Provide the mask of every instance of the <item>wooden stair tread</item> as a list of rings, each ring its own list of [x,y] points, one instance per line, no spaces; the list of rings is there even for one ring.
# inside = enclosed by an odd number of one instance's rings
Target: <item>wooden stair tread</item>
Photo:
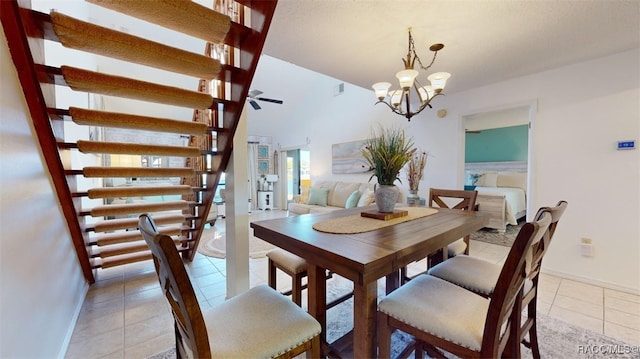
[[[65,80],[62,69],[57,67],[39,64],[35,64],[35,68],[38,76],[38,80],[42,83],[48,83],[60,86],[71,87],[69,83]],[[224,105],[225,109],[229,111],[238,111],[243,108],[244,102],[242,101],[234,101],[218,98],[209,97],[212,102],[208,108],[209,109],[217,108],[218,104]],[[229,65],[222,65],[222,70],[216,79],[223,81],[229,81],[233,78],[241,77],[246,75],[243,70]],[[50,115],[56,114],[58,116],[62,116],[67,114],[67,110],[62,109],[48,108]],[[228,131],[228,129],[216,127],[210,127],[210,131],[224,132]],[[189,93],[196,94],[199,92],[191,91]],[[190,91],[187,90],[176,88],[177,89],[185,91]],[[189,107],[188,104],[182,107]],[[168,86],[170,89],[175,87]]]
[[[165,211],[180,210],[188,209],[190,206],[190,202],[182,200],[171,201],[148,203],[136,203],[114,204],[93,207],[90,212],[93,217],[111,216],[132,214],[136,213]]]
[[[191,195],[196,189],[187,185],[176,185],[172,186],[143,186],[121,187],[105,187],[93,188],[88,190],[88,197],[92,199],[99,198],[128,197],[141,197],[150,196],[173,195]]]
[[[198,135],[207,133],[208,129],[206,124],[202,123],[176,120],[170,119],[113,112],[84,109],[75,107],[69,107],[69,114],[76,124],[141,130],[170,133]]]
[[[96,236],[91,238],[90,244],[94,244],[100,247],[105,246],[121,243],[129,242],[133,242],[143,240],[142,234],[137,230],[131,230],[133,231],[128,231],[112,233],[105,234]],[[179,225],[178,227],[169,227],[159,228],[159,232],[171,236],[177,236],[182,234],[182,229]]]
[[[83,153],[95,153],[118,154],[149,155],[183,157],[192,157],[199,156],[201,152],[200,148],[194,147],[160,145],[138,144],[131,143],[111,142],[91,141],[77,140],[78,149]]]
[[[129,62],[148,66],[172,72],[209,80],[216,78],[221,68],[219,61],[210,57],[197,54],[126,33],[104,27],[74,18],[53,10],[50,14],[54,30],[63,46],[77,50],[88,52]]]
[[[93,256],[96,257],[106,258],[111,257],[136,253],[139,252],[148,251],[149,249],[148,245],[144,241],[118,244],[105,247],[101,247],[97,250],[93,252]],[[177,247],[181,245],[181,238],[172,238]]]
[[[137,229],[138,225],[138,218],[120,218],[122,219],[105,220],[96,222],[86,226],[86,231],[105,232],[113,231],[121,229]],[[154,216],[154,221],[159,225],[181,223],[185,221],[184,215],[180,214],[169,214],[167,215],[160,215]]]
[[[85,167],[82,171],[83,175],[88,178],[95,177],[130,177],[134,178],[139,177],[191,177],[195,175],[195,171],[191,168],[157,168],[135,167]]]
[[[26,14],[34,25],[34,28],[40,31],[44,39],[57,42],[61,42],[53,29],[50,15],[48,14],[33,10],[29,10]],[[241,24],[235,22],[231,22],[230,27],[221,43],[223,43],[237,48],[241,48],[244,41],[249,37],[254,35],[255,31]],[[226,81],[228,78],[228,74],[227,77],[218,78]],[[252,3],[245,3],[246,6],[251,7]],[[224,64],[221,68],[225,69]],[[215,43],[218,41],[211,41]],[[232,67],[226,67],[230,69]]]
[[[150,251],[142,251],[144,252],[139,252],[100,259],[100,264],[95,265],[95,267],[107,268],[129,264],[138,262],[151,260],[152,256]],[[179,252],[183,252],[187,250],[186,248],[179,247],[181,248],[177,248]]]
[[[140,100],[145,101],[172,105],[196,109],[208,109],[214,102],[214,98],[207,94],[183,89],[177,87],[162,85],[120,76],[110,75],[63,65],[61,69],[65,82],[75,91],[79,91]]]
[[[144,261],[148,261],[152,259],[152,255],[150,251],[146,251],[144,252],[140,252],[132,255],[128,255],[115,257],[111,257],[106,259],[102,259],[99,264],[95,265],[95,267],[102,268],[110,268]]]
[[[88,2],[131,16],[208,41],[215,43],[220,43],[225,37],[231,25],[231,20],[228,16],[190,1],[172,1],[164,0],[151,2],[147,0],[88,0]]]

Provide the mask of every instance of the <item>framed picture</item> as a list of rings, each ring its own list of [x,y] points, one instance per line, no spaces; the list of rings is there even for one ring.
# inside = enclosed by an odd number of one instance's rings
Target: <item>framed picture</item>
[[[368,164],[362,155],[362,149],[366,144],[366,140],[362,140],[358,141],[354,141],[346,143],[334,144],[332,146],[332,174],[345,174],[366,173],[371,171]]]
[[[260,174],[267,174],[269,170],[269,161],[267,160],[258,160],[258,170]]]
[[[258,158],[268,159],[269,155],[268,150],[268,146],[264,145],[259,145],[258,148]]]

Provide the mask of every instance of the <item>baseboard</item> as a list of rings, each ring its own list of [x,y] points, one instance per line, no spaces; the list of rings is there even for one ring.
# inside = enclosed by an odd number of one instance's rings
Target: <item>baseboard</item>
[[[90,288],[89,284],[85,282],[84,292],[82,296],[82,300],[79,301],[77,306],[74,312],[72,324],[69,328],[62,344],[60,352],[56,358],[65,358],[69,347],[72,336],[78,321],[81,310]]]
[[[581,282],[609,289],[623,292],[636,295],[640,295],[640,289],[618,285],[613,283],[601,281],[590,278],[579,276],[574,275],[562,272],[542,268],[541,271],[542,273],[551,275],[562,278]]]

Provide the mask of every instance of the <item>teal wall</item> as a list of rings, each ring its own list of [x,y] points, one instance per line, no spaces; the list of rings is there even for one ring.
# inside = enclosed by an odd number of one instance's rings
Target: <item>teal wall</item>
[[[465,162],[486,162],[509,161],[526,161],[528,156],[528,125],[515,126],[484,130],[479,133],[467,133],[465,143]]]

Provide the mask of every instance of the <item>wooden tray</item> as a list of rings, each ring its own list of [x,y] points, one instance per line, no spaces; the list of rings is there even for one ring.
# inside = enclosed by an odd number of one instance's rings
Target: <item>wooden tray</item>
[[[365,211],[361,212],[361,216],[364,217],[377,219],[382,220],[389,220],[397,218],[407,216],[409,211],[405,210],[394,210],[393,212],[387,213],[380,212],[373,210],[375,211]]]

